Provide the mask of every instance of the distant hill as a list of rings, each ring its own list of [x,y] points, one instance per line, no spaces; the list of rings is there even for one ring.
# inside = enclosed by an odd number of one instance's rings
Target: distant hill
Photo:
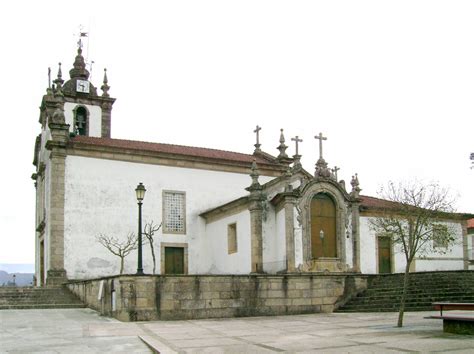
[[[0,270],[2,270],[9,273],[34,273],[35,269],[34,264],[18,264],[4,263],[0,263]]]
[[[0,286],[11,286],[14,284],[17,286],[31,286],[33,281],[33,273],[9,273],[5,271],[1,270],[0,271]],[[13,276],[13,275],[15,275],[15,281]]]

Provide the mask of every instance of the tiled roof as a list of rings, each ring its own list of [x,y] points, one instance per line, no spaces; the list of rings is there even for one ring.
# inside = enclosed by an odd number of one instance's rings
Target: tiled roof
[[[467,227],[470,228],[474,228],[474,218],[470,218],[472,219],[467,220]]]
[[[397,209],[398,207],[398,203],[386,200],[368,196],[364,196],[362,195],[360,196],[361,202],[361,206],[370,209]]]
[[[116,148],[131,150],[152,152],[177,155],[197,157],[221,160],[232,162],[248,163],[250,165],[255,158],[258,165],[259,164],[279,166],[276,162],[265,159],[263,157],[235,152],[197,147],[149,142],[126,140],[120,139],[104,138],[80,136],[77,136],[71,139],[72,144],[85,144],[90,146]]]

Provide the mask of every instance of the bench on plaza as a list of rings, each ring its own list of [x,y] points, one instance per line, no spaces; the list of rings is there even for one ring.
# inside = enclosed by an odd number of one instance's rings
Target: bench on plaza
[[[461,313],[443,313],[443,311],[457,310],[468,311],[474,311],[474,303],[461,303],[439,302],[432,303],[435,310],[439,310],[441,315],[433,315],[426,318],[439,319],[443,319],[443,331],[445,332],[459,334],[474,334],[474,315],[467,314]]]

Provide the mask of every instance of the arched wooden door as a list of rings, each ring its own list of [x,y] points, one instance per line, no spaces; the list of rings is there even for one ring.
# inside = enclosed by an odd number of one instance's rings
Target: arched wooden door
[[[319,193],[314,196],[311,202],[311,241],[312,259],[324,257],[335,258],[337,257],[336,235],[336,207],[334,201],[327,194]]]

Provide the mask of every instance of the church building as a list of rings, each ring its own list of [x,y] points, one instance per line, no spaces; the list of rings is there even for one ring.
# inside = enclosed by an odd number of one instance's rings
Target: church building
[[[203,148],[117,139],[112,138],[112,108],[116,98],[110,97],[106,71],[100,90],[91,82],[80,47],[67,81],[63,80],[60,66],[57,76],[42,99],[39,121],[42,130],[36,139],[34,156],[36,197],[36,285],[59,284],[67,280],[86,279],[119,274],[121,260],[98,242],[99,235],[107,235],[122,241],[132,232],[137,233],[137,203],[135,189],[141,182],[146,189],[143,205],[143,225],[151,222],[162,227],[155,234],[153,246],[156,262],[156,274],[228,274],[318,272],[390,273],[403,271],[405,263],[403,254],[383,235],[376,234],[370,227],[370,220],[387,201],[362,195],[357,174],[353,176],[349,186],[337,177],[338,168],[330,169],[323,155],[324,135],[316,135],[320,153],[314,173],[307,172],[301,165],[298,150],[299,136],[290,139],[295,143],[295,154],[289,157],[282,128],[280,135],[277,157],[263,151],[259,142],[260,127],[255,128],[256,142],[254,151],[248,154]],[[413,271],[431,270],[468,269],[472,252],[467,252],[473,245],[468,243],[466,215],[457,214],[442,222],[454,229],[456,242],[445,254],[430,254],[414,262]],[[143,245],[143,270],[150,275],[154,269],[150,244]],[[125,257],[125,273],[134,274],[137,268],[137,250]]]

